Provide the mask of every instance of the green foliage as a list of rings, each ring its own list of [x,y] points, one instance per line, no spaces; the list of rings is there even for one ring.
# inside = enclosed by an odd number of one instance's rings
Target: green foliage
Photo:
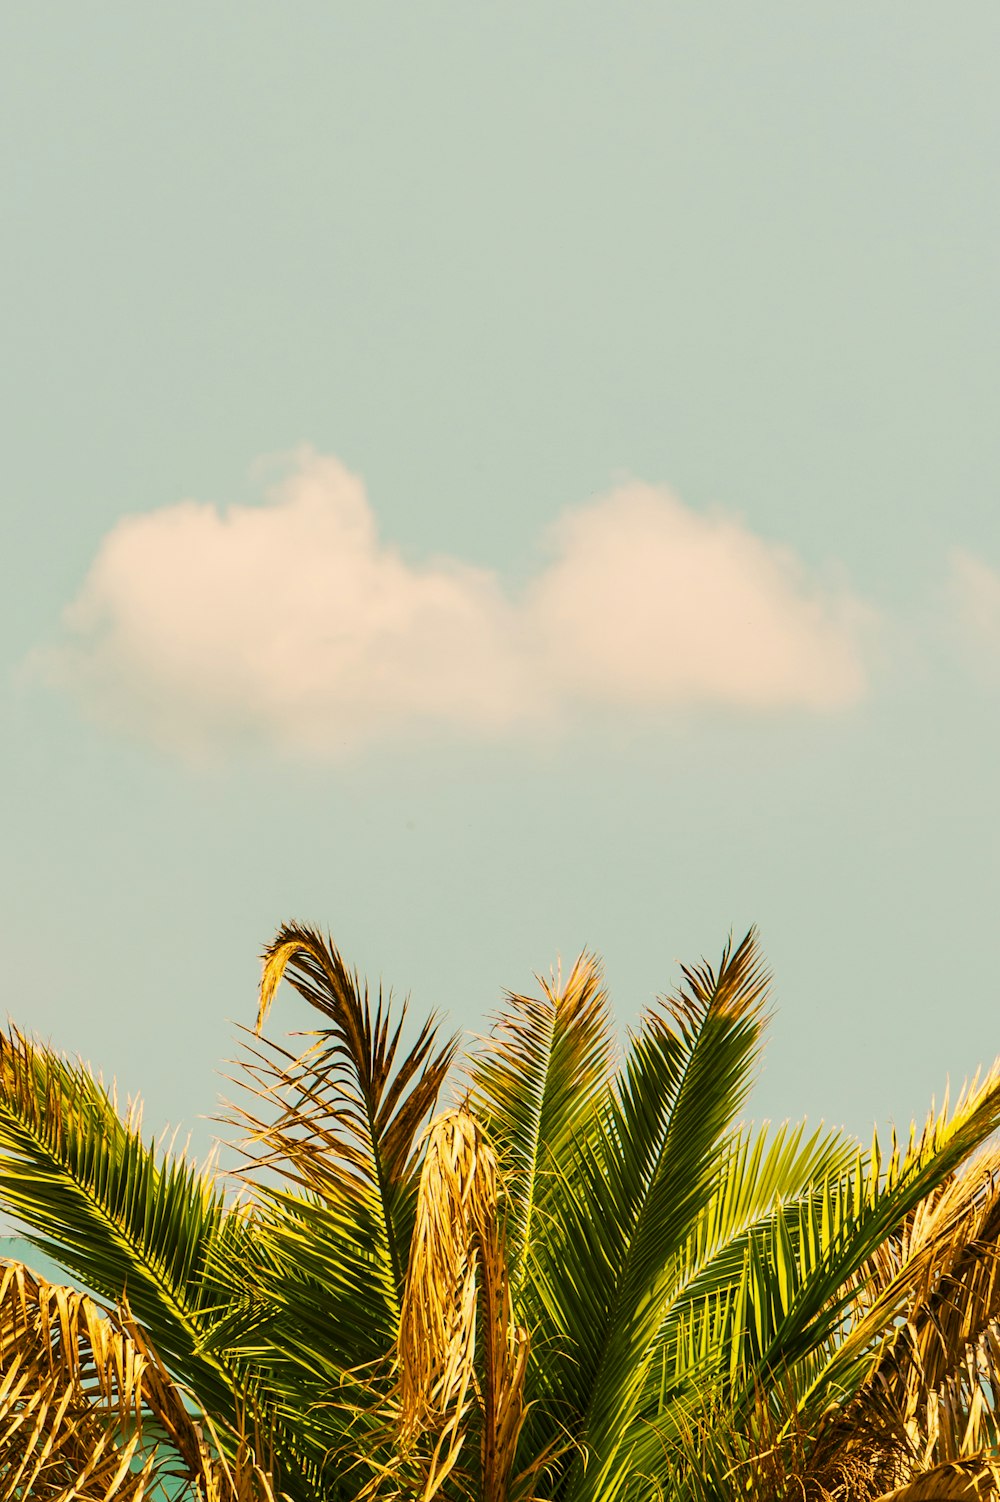
[[[137,1326],[216,1433],[220,1455],[245,1456],[295,1502],[437,1497],[492,1502],[616,1502],[849,1497],[917,1502],[920,1476],[935,1474],[948,1495],[993,1496],[989,1455],[996,1445],[1000,1203],[993,1157],[969,1166],[1000,1123],[1000,1082],[995,1074],[884,1156],[839,1134],[741,1124],[764,1032],[767,985],[754,934],[724,951],[719,967],[685,968],[679,993],[649,1008],[620,1063],[602,973],[589,955],[534,997],[510,995],[496,1025],[455,1074],[456,1105],[427,1136],[456,1053],[430,1020],[405,1047],[404,1010],[371,996],[319,932],[286,924],[265,953],[258,1027],[240,1061],[241,1103],[233,1109],[245,1156],[237,1195],[215,1173],[154,1149],[89,1073],[11,1030],[0,1044],[0,1200],[40,1247],[111,1303],[126,1299]],[[321,1022],[299,1055],[260,1034],[283,977],[312,1005]]]

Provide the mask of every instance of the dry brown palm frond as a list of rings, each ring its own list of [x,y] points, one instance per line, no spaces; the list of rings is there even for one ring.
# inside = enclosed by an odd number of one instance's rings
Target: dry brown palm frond
[[[973,1461],[947,1462],[921,1474],[914,1479],[876,1498],[874,1502],[992,1502],[1000,1493],[1000,1461],[986,1458]]]
[[[755,1381],[752,1406],[738,1420],[731,1407],[709,1396],[699,1408],[697,1399],[677,1423],[671,1470],[683,1478],[682,1494],[696,1502],[728,1502],[739,1497],[744,1502],[872,1502],[902,1477],[892,1455],[887,1455],[878,1425],[852,1431],[850,1444],[842,1443],[829,1454],[817,1453],[817,1435],[806,1423],[798,1399],[794,1373],[775,1374],[766,1384]]]
[[[0,1264],[0,1502],[139,1502],[157,1477],[170,1475],[176,1485],[195,1487],[205,1502],[275,1502],[270,1477],[256,1459],[263,1451],[243,1439],[233,1446],[234,1459],[225,1461],[219,1448],[210,1449],[182,1394],[126,1308],[110,1313],[76,1290],[37,1279],[19,1263]]]
[[[864,1499],[905,1494],[930,1474],[947,1479],[956,1496],[993,1496],[984,1478],[992,1476],[1000,1433],[997,1410],[1000,1380],[1000,1149],[994,1143],[923,1199],[862,1269],[848,1344],[874,1343],[882,1347],[869,1376],[846,1407],[826,1413],[812,1448],[808,1474],[836,1495],[835,1477],[846,1466],[870,1466],[870,1482],[844,1494]],[[914,1135],[905,1156],[893,1150],[886,1171],[890,1181],[941,1129],[944,1113],[929,1121],[921,1140]],[[952,1496],[932,1491],[914,1491],[911,1496]]]
[[[141,1382],[144,1363],[130,1341],[88,1300],[70,1290],[39,1282],[19,1264],[6,1264],[0,1271],[0,1497],[5,1502],[51,1502],[72,1496],[109,1502],[138,1502],[152,1475],[153,1459],[141,1462]]]
[[[438,1119],[430,1129],[418,1196],[416,1224],[398,1339],[398,1400],[397,1439],[402,1463],[417,1465],[422,1502],[430,1502],[454,1470],[472,1429],[478,1428],[480,1442],[478,1495],[485,1502],[504,1502],[524,1414],[524,1383],[528,1349],[528,1332],[512,1323],[508,1273],[498,1211],[496,1160],[475,1119],[465,1111],[453,1111]]]
[[[900,1430],[899,1444],[911,1454],[912,1476],[948,1462],[971,1461],[996,1451],[1000,1432],[996,1405],[1000,1389],[1000,1148],[994,1143],[912,1212],[895,1240],[885,1243],[871,1269],[871,1298],[894,1286],[907,1288],[905,1315],[856,1405],[894,1415]]]

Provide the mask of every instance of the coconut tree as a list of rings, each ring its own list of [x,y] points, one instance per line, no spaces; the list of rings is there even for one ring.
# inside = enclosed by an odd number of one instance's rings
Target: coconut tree
[[[990,1496],[995,1486],[999,1159],[987,1143],[1000,1122],[1000,1077],[995,1073],[883,1154],[839,1134],[741,1125],[762,1038],[768,987],[753,934],[710,965],[684,969],[678,993],[649,1007],[620,1061],[600,966],[588,955],[533,996],[509,995],[493,1030],[460,1060],[433,1018],[410,1039],[403,1009],[370,994],[320,932],[287,924],[266,950],[256,1033],[245,1037],[229,1119],[239,1127],[243,1158],[235,1191],[218,1172],[155,1149],[87,1071],[10,1030],[0,1044],[0,1200],[44,1250],[111,1307],[104,1317],[141,1349],[204,1429],[198,1457],[162,1426],[158,1449],[194,1487],[274,1488],[295,1501],[442,1497],[487,1502],[713,1498]],[[300,1052],[263,1032],[283,978],[314,1008],[319,1023]],[[107,1443],[129,1445],[134,1417]]]

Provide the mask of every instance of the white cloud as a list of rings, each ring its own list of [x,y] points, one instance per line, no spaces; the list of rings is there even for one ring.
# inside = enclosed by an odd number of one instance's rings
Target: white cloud
[[[966,550],[954,547],[949,556],[948,591],[954,616],[966,655],[991,676],[1000,677],[1000,572]]]
[[[850,597],[815,586],[790,550],[764,542],[734,518],[698,515],[662,489],[632,482],[592,504],[567,512],[551,531],[555,556],[528,592],[528,613],[545,650],[544,656],[568,693],[609,703],[647,705],[709,702],[759,708],[796,704],[818,709],[835,709],[857,699],[865,688],[858,638],[866,612]]]
[[[260,506],[215,507],[190,501],[121,520],[106,537],[76,600],[66,609],[60,641],[40,657],[49,676],[76,694],[92,713],[186,755],[205,755],[246,737],[307,754],[331,756],[377,738],[444,727],[487,736],[549,723],[588,706],[643,710],[696,703],[765,708],[837,709],[858,699],[866,685],[859,642],[868,613],[842,589],[813,580],[790,551],[758,539],[738,519],[694,513],[664,490],[634,482],[566,513],[547,533],[548,559],[518,595],[506,590],[495,573],[444,557],[412,565],[380,537],[361,482],[334,459],[303,451],[284,482]]]

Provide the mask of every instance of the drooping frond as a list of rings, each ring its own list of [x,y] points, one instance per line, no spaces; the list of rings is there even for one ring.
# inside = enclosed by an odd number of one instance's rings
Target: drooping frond
[[[45,1502],[72,1493],[90,1502],[136,1502],[143,1495],[155,1465],[155,1456],[144,1459],[140,1450],[142,1363],[130,1342],[86,1299],[70,1290],[38,1283],[22,1266],[0,1264],[0,1499],[4,1502]]]
[[[540,997],[507,994],[505,1007],[485,1045],[474,1054],[469,1069],[469,1108],[482,1124],[503,1168],[506,1235],[512,1280],[519,1286],[531,1239],[533,1216],[546,1214],[546,1200],[566,1166],[566,1155],[573,1141],[587,1137],[607,1085],[613,1049],[607,997],[598,961],[585,953],[578,958],[565,982],[540,979]]]
[[[0,1500],[8,1502],[137,1502],[154,1487],[200,1497],[202,1502],[275,1502],[271,1479],[247,1439],[231,1436],[232,1461],[208,1443],[178,1388],[127,1308],[109,1313],[76,1290],[38,1280],[18,1263],[0,1264]]]
[[[237,1081],[250,1096],[229,1114],[245,1134],[245,1182],[251,1191],[253,1243],[217,1265],[230,1290],[230,1308],[211,1338],[254,1366],[271,1397],[274,1412],[301,1451],[319,1464],[313,1484],[328,1495],[340,1485],[330,1470],[360,1402],[357,1369],[385,1366],[397,1336],[419,1175],[418,1142],[454,1053],[455,1042],[438,1043],[433,1020],[424,1025],[407,1051],[402,1043],[405,1008],[395,1014],[380,998],[376,1005],[330,943],[313,930],[285,924],[265,953],[257,1027],[263,1027],[281,979],[286,978],[329,1024],[310,1035],[308,1046],[299,1054],[258,1035],[243,1049]]]
[[[460,1110],[440,1117],[430,1131],[421,1179],[416,1225],[397,1348],[399,1373],[397,1439],[399,1464],[419,1478],[417,1495],[430,1502],[453,1474],[471,1433],[479,1435],[478,1480],[473,1493],[483,1502],[504,1502],[524,1413],[524,1384],[529,1345],[527,1332],[513,1323],[503,1235],[499,1218],[495,1157],[473,1117]]]
[[[394,1266],[384,1229],[402,1231],[397,1241],[409,1251],[416,1183],[415,1129],[435,1098],[454,1048],[434,1051],[430,1028],[419,1035],[414,1053],[396,1066],[399,1039],[380,1003],[374,1014],[357,980],[349,975],[333,947],[311,931],[286,927],[266,954],[259,1023],[265,1019],[282,974],[332,1023],[299,1058],[273,1045],[257,1045],[245,1067],[268,1113],[246,1113],[261,1167],[291,1179],[292,1189],[281,1189],[253,1174],[260,1211],[250,1263],[238,1270],[251,1290],[241,1328],[239,1312],[223,1334],[249,1357],[260,1361],[269,1347],[272,1379],[286,1413],[297,1389],[310,1416],[331,1413],[331,1395],[350,1362],[371,1364],[395,1337]],[[580,1100],[586,1103],[604,1087],[609,1046],[605,999],[595,963],[583,960],[560,995],[553,990],[545,1000],[554,1017],[543,1081],[533,1156],[562,1149],[581,1123]],[[494,1286],[494,1300],[511,1298],[507,1265],[500,1270],[497,1227],[488,1235],[482,1228],[475,1283],[479,1338],[497,1322],[507,1330],[515,1327],[509,1309],[486,1320],[479,1306]],[[475,1406],[462,1425],[505,1451],[515,1405],[496,1399],[505,1424]],[[506,1079],[492,1075],[497,1109],[487,1134],[510,1104],[508,1143],[517,1141],[517,1059],[509,1053]],[[491,1345],[495,1381],[476,1388],[488,1409],[491,1391],[501,1394],[506,1338]],[[536,1160],[522,1225],[538,1210]],[[512,1198],[504,1195],[503,1245],[509,1258]],[[388,1171],[380,1158],[393,1126]],[[403,1170],[402,1192],[393,1201],[394,1177]],[[516,1176],[504,1156],[504,1189]],[[496,1463],[485,1458],[486,1474],[496,1474]],[[412,1264],[407,1289],[416,1286]],[[412,1248],[420,1256],[419,1233]]]
[[[257,1024],[259,1034],[283,977],[326,1019],[328,1025],[316,1032],[312,1046],[298,1059],[267,1045],[244,1062],[251,1088],[265,1107],[264,1113],[241,1112],[261,1167],[278,1171],[285,1180],[320,1198],[355,1204],[360,1235],[372,1240],[398,1293],[405,1277],[418,1167],[413,1153],[417,1136],[432,1111],[455,1052],[455,1039],[439,1045],[433,1018],[424,1025],[407,1053],[401,1051],[405,1006],[395,1019],[381,997],[374,1008],[364,988],[348,971],[334,945],[315,930],[292,924],[283,926],[265,952]]]
[[[874,1502],[993,1502],[1000,1493],[1000,1462],[991,1457],[973,1461],[947,1462],[926,1471],[912,1480],[878,1497]]]

